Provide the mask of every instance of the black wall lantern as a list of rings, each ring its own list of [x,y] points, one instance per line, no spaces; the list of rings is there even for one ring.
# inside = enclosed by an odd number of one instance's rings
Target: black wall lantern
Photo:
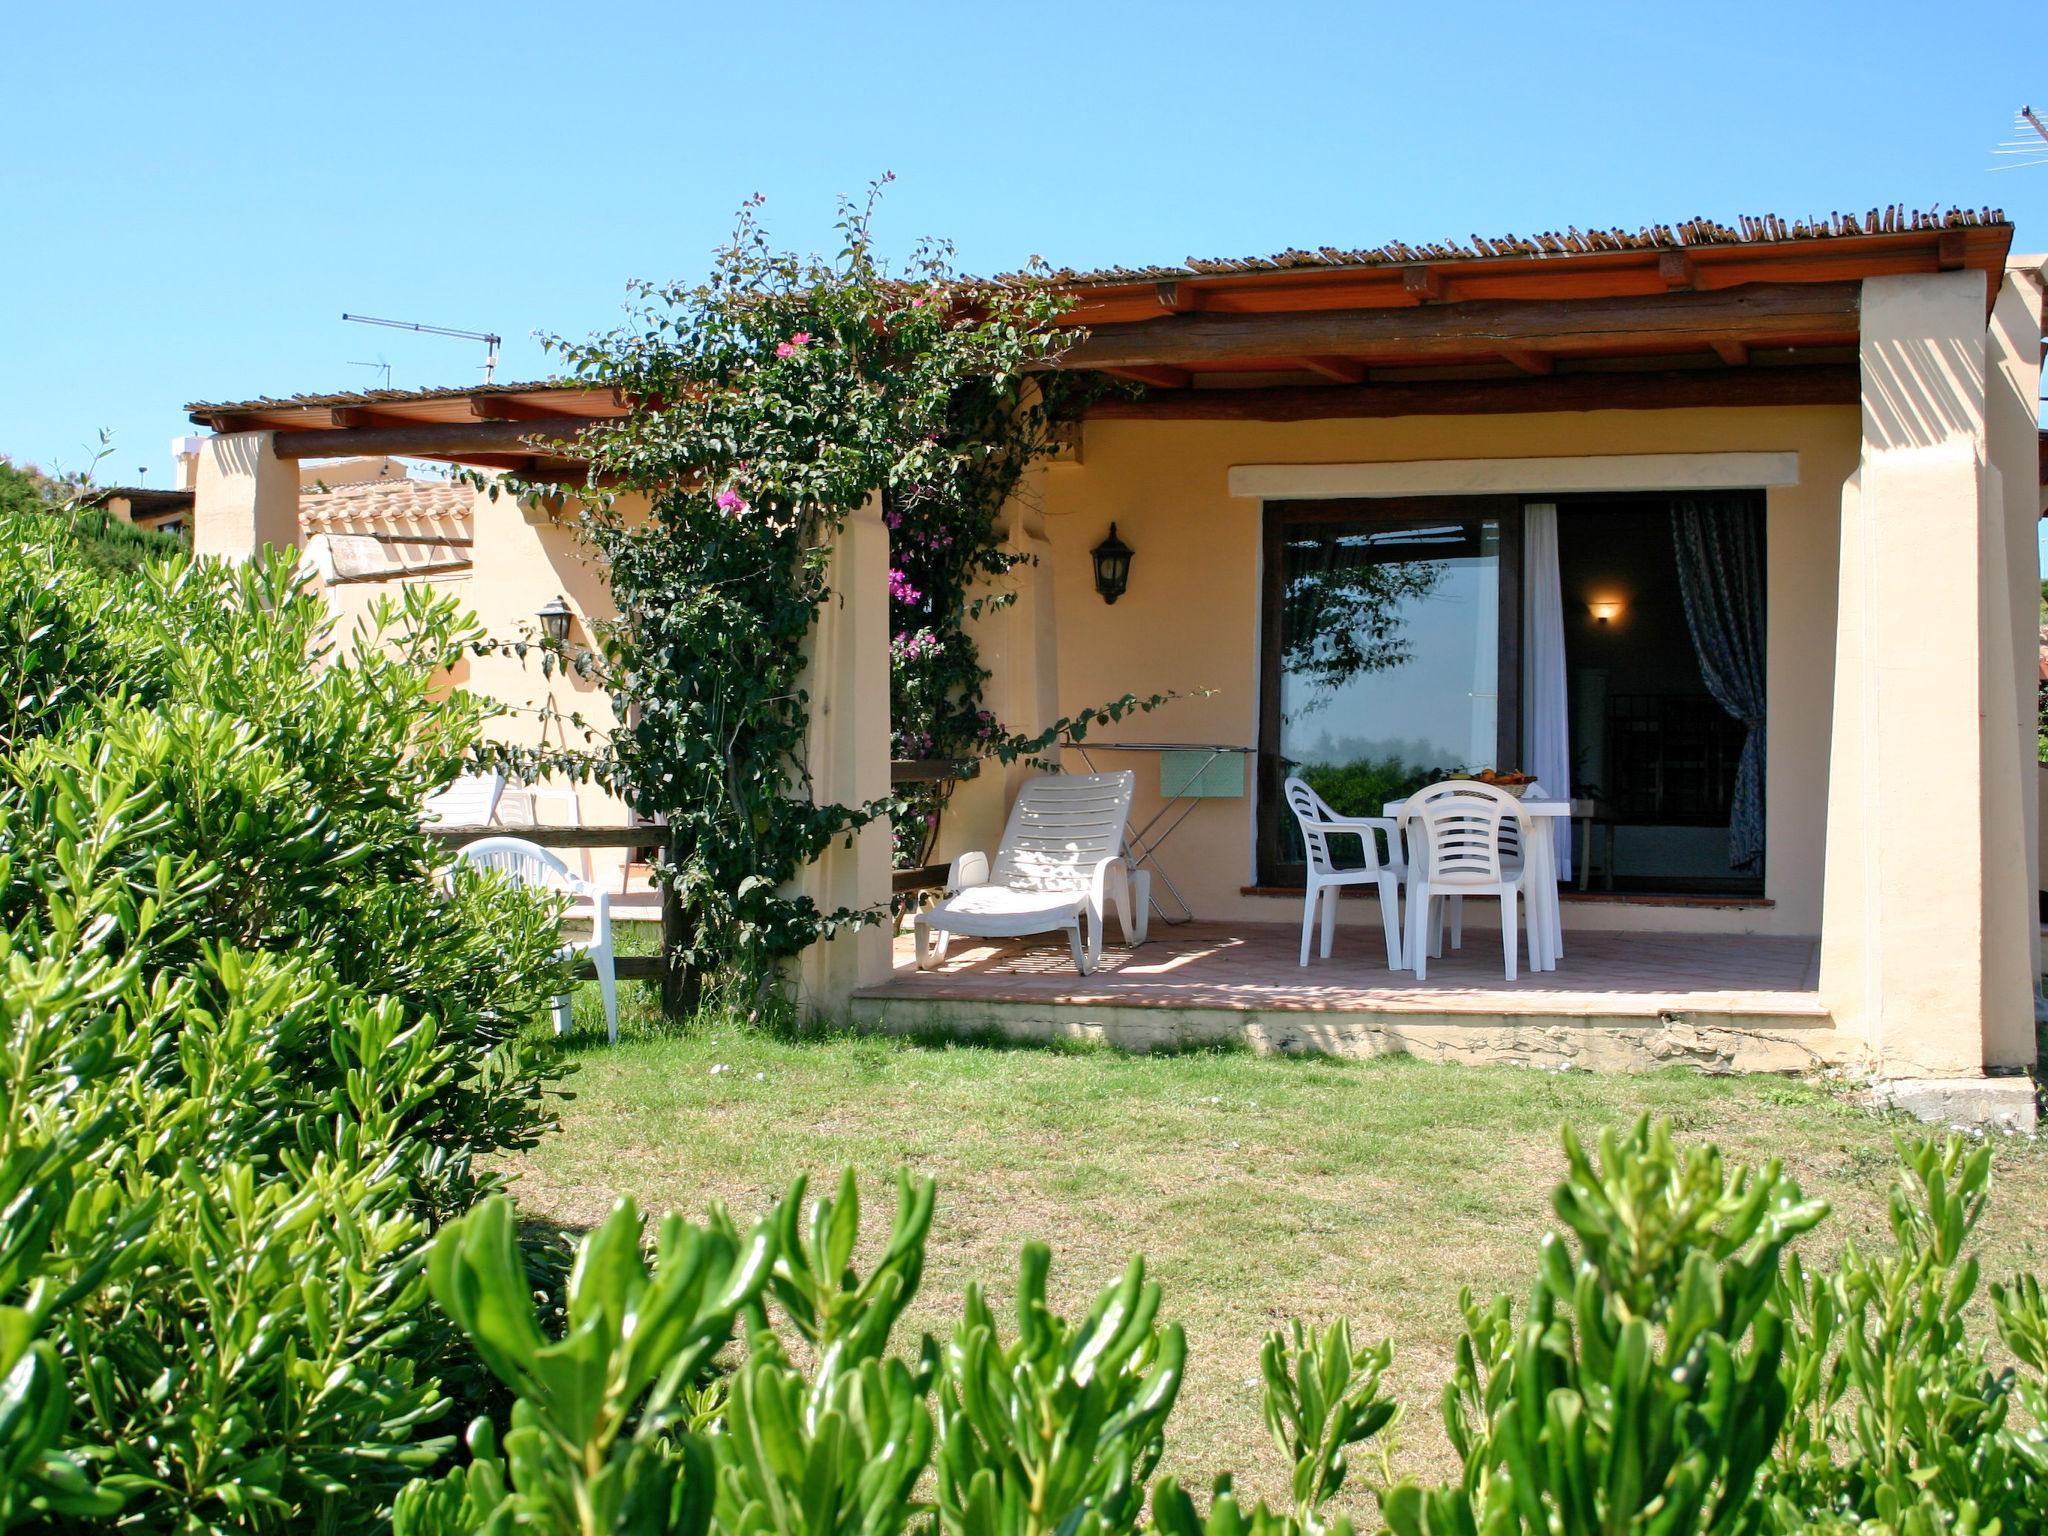
[[[1095,586],[1107,605],[1112,605],[1126,592],[1133,551],[1117,537],[1116,524],[1112,522],[1108,536],[1092,550]]]
[[[558,644],[566,642],[573,617],[572,611],[561,596],[557,595],[540,609],[537,615],[546,639]]]

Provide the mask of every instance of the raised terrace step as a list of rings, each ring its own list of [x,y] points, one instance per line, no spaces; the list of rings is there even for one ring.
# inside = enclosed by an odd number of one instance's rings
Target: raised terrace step
[[[893,978],[857,994],[855,1021],[884,1030],[973,1032],[993,1030],[1014,1038],[1091,1038],[1139,1050],[1233,1041],[1258,1049],[1358,1056],[1402,1052],[1439,1060],[1627,1070],[1688,1063],[1710,1070],[1801,1071],[1838,1062],[1849,1054],[1817,992],[1817,943],[1807,938],[1611,932],[1569,932],[1564,957],[1554,972],[1503,980],[1499,932],[1467,926],[1463,948],[1432,962],[1427,981],[1387,970],[1377,931],[1359,923],[1340,928],[1333,958],[1297,965],[1299,929],[1291,924],[1152,926],[1152,942],[1133,952],[1122,947],[1113,921],[1099,971],[1078,977],[1061,941],[956,941],[944,965],[917,972],[907,938],[897,940]]]

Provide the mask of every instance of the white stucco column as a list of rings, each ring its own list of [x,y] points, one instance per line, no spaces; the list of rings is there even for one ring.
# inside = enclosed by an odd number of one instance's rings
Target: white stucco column
[[[220,435],[199,439],[193,523],[193,552],[239,560],[249,559],[268,545],[282,549],[298,545],[299,469],[295,462],[279,459],[273,451],[274,433],[263,432]]]
[[[2011,654],[2010,683],[2023,831],[2017,854],[2024,866],[2020,878],[2030,912],[2037,907],[2041,885],[2039,784],[2042,772],[2037,755],[2038,614],[2040,473],[2038,416],[2040,391],[2044,257],[2016,257],[2009,263],[1996,299],[1988,331],[1986,431],[1989,457],[2000,495],[1988,506],[1989,522],[2003,534],[2000,544],[1987,550],[2004,579]],[[2037,987],[2042,963],[2039,923],[2028,923],[2028,974]]]
[[[811,701],[805,753],[815,804],[857,805],[889,794],[890,694],[888,540],[878,496],[846,521],[835,542],[826,578],[831,591],[814,624],[803,684]],[[808,1015],[842,1016],[856,988],[888,978],[891,962],[891,933],[887,923],[867,925],[810,946],[795,965],[800,1005]],[[891,830],[884,819],[836,841],[798,876],[797,887],[821,909],[886,907],[891,895]]]
[[[2004,510],[1989,473],[1986,422],[1986,285],[1981,271],[1866,279],[1861,320],[1863,455],[1844,496],[1821,986],[1840,1027],[1862,1037],[1874,1068],[1887,1079],[1969,1078],[2031,1058],[2032,988],[2027,973],[2032,905],[2024,890],[2023,819],[2016,777],[2012,615],[2004,563]]]

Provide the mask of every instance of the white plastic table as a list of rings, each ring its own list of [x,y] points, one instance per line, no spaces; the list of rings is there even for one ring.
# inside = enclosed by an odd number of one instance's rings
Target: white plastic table
[[[1569,823],[1573,815],[1573,802],[1538,798],[1520,799],[1526,878],[1532,915],[1537,919],[1532,928],[1530,970],[1552,971],[1563,953],[1553,823],[1559,819]],[[1400,823],[1407,803],[1406,798],[1385,803],[1383,814]]]

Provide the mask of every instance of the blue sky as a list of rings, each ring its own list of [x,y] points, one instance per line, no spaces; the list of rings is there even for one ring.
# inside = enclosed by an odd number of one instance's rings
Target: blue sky
[[[401,388],[474,381],[482,348],[341,324],[345,310],[504,333],[503,380],[545,371],[534,329],[579,333],[612,322],[627,278],[696,277],[742,198],[760,191],[783,243],[812,248],[827,240],[835,197],[895,170],[881,230],[899,250],[923,233],[952,238],[968,270],[1009,270],[1032,253],[1075,266],[1147,261],[1762,212],[1802,215],[1890,202],[2004,206],[2029,250],[2048,246],[2048,168],[1990,173],[2020,103],[2048,104],[2048,52],[2011,4],[1529,5],[792,5],[359,3],[342,6],[17,5],[7,12],[8,84],[0,96],[0,452],[66,469],[81,466],[102,426],[117,442],[100,479],[165,484],[184,401],[367,387],[382,375],[355,362],[387,360]]]

